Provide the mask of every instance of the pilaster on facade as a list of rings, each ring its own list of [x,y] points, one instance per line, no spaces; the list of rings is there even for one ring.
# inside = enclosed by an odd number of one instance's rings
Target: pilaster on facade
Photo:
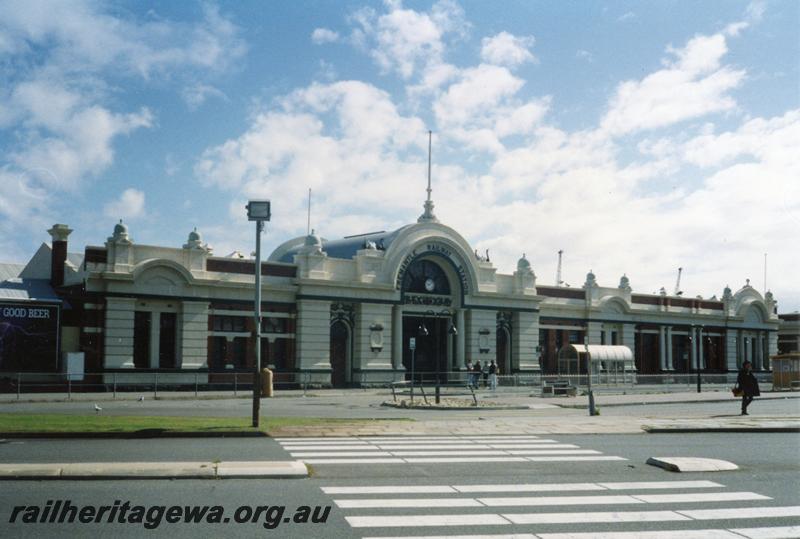
[[[178,317],[178,326],[180,330],[180,355],[179,362],[180,368],[187,369],[198,369],[208,367],[208,328],[209,302],[203,302],[183,301]]]
[[[663,326],[659,326],[659,369],[662,371],[667,371],[668,369],[667,357],[666,348],[666,328]]]
[[[113,369],[122,368],[134,368],[134,311],[136,300],[131,298],[117,298],[109,297],[106,301],[105,320],[104,367]]]
[[[405,370],[402,362],[403,358],[403,334],[402,330],[403,324],[403,309],[401,305],[394,305],[392,308],[392,333],[391,337],[392,353],[392,368],[395,370]]]
[[[765,369],[771,369],[772,367],[771,363],[769,360],[771,357],[778,354],[778,338],[779,336],[777,331],[768,331],[767,334],[767,350],[768,352],[766,360]]]
[[[456,348],[454,356],[454,369],[459,370],[466,368],[466,341],[467,329],[465,323],[465,311],[462,307],[456,310],[455,319],[455,324],[458,329],[458,332],[456,336]]]
[[[736,371],[739,367],[739,352],[741,348],[739,333],[738,329],[728,328],[725,331],[725,364],[728,371]]]
[[[514,313],[512,325],[512,350],[511,359],[513,371],[525,372],[540,371],[540,365],[538,359],[537,348],[539,340],[539,314],[535,312],[529,312],[522,311]]]
[[[603,326],[601,322],[591,322],[591,321],[587,323],[587,332],[588,344],[596,344],[598,345],[602,343]]]
[[[622,324],[621,339],[620,344],[626,346],[635,353],[636,329],[635,324],[629,324],[625,323],[627,324]]]
[[[313,383],[330,383],[330,373],[331,369],[330,356],[330,316],[331,302],[327,301],[302,299],[297,301],[297,318],[296,322],[297,350],[296,364],[298,369],[311,371],[310,378]]]
[[[673,355],[673,328],[669,326],[665,328],[665,346],[667,366],[667,370],[672,371],[676,370],[676,367]]]
[[[364,371],[379,370],[392,370],[392,340],[393,330],[392,305],[384,304],[362,303],[357,305],[356,310],[354,334],[354,368]]]
[[[479,361],[483,364],[496,358],[496,326],[497,312],[493,310],[483,310],[473,309],[468,312],[466,321],[467,329],[466,360],[471,360],[473,364]]]

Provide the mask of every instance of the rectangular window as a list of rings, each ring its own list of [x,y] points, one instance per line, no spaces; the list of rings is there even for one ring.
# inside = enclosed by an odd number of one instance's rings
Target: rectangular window
[[[618,343],[618,332],[616,331],[612,331],[611,334],[611,344],[613,345],[617,345]]]
[[[262,333],[287,333],[287,325],[288,319],[284,318],[266,317],[262,319]]]
[[[218,316],[214,315],[212,323],[212,331],[237,332],[242,332],[246,331],[246,317],[234,316]]]
[[[176,333],[177,328],[176,319],[176,313],[162,312],[160,316],[159,355],[159,368],[166,369],[172,369],[176,368],[176,342],[177,344]]]

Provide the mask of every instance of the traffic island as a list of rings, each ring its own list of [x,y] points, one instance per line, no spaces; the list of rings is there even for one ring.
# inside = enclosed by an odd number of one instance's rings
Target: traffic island
[[[300,478],[308,477],[309,469],[300,461],[232,461],[230,462],[159,462],[63,463],[33,464],[28,463],[8,464],[0,464],[0,480],[81,480],[144,479],[265,479]]]
[[[716,459],[689,457],[649,457],[646,463],[653,466],[659,467],[668,471],[677,472],[706,472],[729,471],[740,469],[734,463],[722,460]]]

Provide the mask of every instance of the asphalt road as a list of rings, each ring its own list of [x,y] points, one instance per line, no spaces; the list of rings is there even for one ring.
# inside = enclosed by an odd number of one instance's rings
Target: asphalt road
[[[765,526],[799,526],[800,517],[627,522],[623,523],[589,523],[584,512],[670,512],[729,508],[741,515],[754,508],[800,506],[798,483],[800,439],[799,434],[715,434],[613,435],[553,435],[558,441],[619,456],[627,460],[591,462],[516,462],[465,464],[421,464],[371,465],[358,462],[315,466],[312,478],[300,480],[44,481],[5,481],[0,484],[0,537],[72,537],[92,535],[181,537],[214,536],[246,537],[263,536],[295,538],[489,534],[666,530],[681,534],[679,530]],[[0,445],[0,460],[7,462],[32,462],[225,459],[234,460],[289,458],[287,452],[273,439],[58,440],[16,440]],[[121,523],[63,524],[37,524],[9,523],[14,506],[45,505],[48,500],[70,499],[73,505],[113,505],[115,500],[148,506],[220,505],[231,520],[227,523],[161,523],[155,530],[145,530],[142,524]],[[718,487],[639,490],[630,486],[618,491],[508,492],[469,494],[404,493],[394,494],[332,494],[321,489],[335,487],[414,486],[448,488],[454,486],[633,482],[637,484],[654,481],[714,481]],[[555,506],[517,507],[511,506],[433,507],[453,499],[519,496],[558,496],[659,495],[664,494],[711,494],[715,501],[663,501],[633,504],[625,501],[596,505],[584,500],[573,505],[565,501]],[[235,523],[234,514],[240,506],[286,506],[281,521],[301,506],[332,507],[326,523],[281,523],[269,531],[261,524],[278,512],[263,512],[256,523]],[[675,474],[644,464],[648,456],[697,456],[730,460],[741,467],[732,472]],[[568,523],[491,525],[485,522],[493,515],[526,513],[539,517],[554,512],[569,513]],[[423,499],[421,507],[393,508],[339,507],[343,500],[355,500],[350,504],[372,504],[388,498]],[[478,519],[476,524],[452,526],[417,526],[425,515],[456,515],[456,520]],[[733,494],[734,500],[723,499],[734,492],[750,493],[771,498],[747,500],[748,494]],[[374,523],[375,527],[353,528],[357,524]]]

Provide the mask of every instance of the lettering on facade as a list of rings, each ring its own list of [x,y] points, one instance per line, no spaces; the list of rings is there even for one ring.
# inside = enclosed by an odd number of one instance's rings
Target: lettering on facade
[[[2,308],[2,315],[6,318],[18,318],[41,319],[50,319],[50,312],[48,309],[34,308],[10,307]]]
[[[446,306],[448,307],[452,305],[452,298],[444,296],[414,295],[413,295],[407,294],[404,298],[404,304],[438,306]]]
[[[425,250],[420,252],[416,249],[410,252],[401,262],[396,281],[396,289],[400,290],[402,288],[403,278],[408,267],[418,255],[429,253],[436,253],[449,259],[453,264],[461,284],[462,289],[465,294],[469,292],[469,282],[467,272],[464,261],[458,254],[453,252],[448,246],[436,243],[429,243],[425,245]]]

